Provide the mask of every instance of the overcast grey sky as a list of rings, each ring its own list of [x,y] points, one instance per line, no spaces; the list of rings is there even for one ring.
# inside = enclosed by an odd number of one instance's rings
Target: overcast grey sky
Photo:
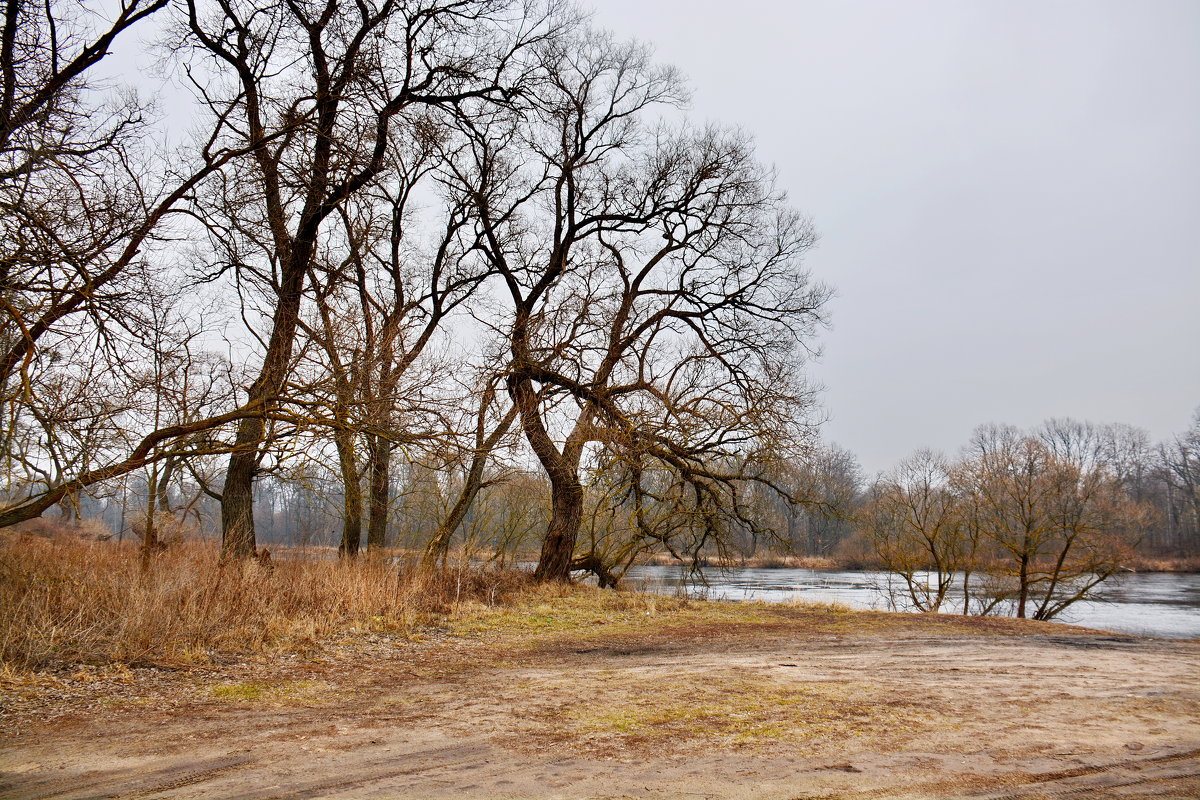
[[[597,22],[621,35],[652,42],[661,60],[682,68],[694,86],[693,118],[738,124],[757,137],[761,158],[775,164],[795,204],[814,218],[823,240],[808,262],[816,276],[837,287],[824,356],[811,372],[826,385],[827,438],[854,450],[869,473],[886,468],[920,446],[956,452],[977,424],[990,421],[1032,426],[1053,415],[1136,424],[1158,439],[1186,428],[1200,392],[1200,2],[966,1],[919,2],[716,0],[594,0]]]

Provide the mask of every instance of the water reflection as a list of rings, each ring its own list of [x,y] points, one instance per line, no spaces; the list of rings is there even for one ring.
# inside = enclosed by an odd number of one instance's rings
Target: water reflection
[[[629,588],[664,593],[683,591],[713,599],[752,600],[779,602],[795,600],[841,604],[858,609],[887,609],[889,605],[886,588],[890,574],[884,572],[738,568],[706,571],[707,585],[690,579],[686,569],[677,567],[645,566],[632,568],[625,579]],[[1200,638],[1200,574],[1149,573],[1124,575],[1113,579],[1103,587],[1102,600],[1076,603],[1057,619],[1062,622],[1132,634],[1166,638]],[[952,598],[946,611],[958,611],[961,606],[961,593],[956,604]]]

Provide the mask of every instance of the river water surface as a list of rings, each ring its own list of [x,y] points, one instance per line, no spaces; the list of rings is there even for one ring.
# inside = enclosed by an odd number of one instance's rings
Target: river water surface
[[[688,578],[686,569],[678,567],[645,566],[631,568],[623,583],[630,588],[663,593],[685,592],[714,599],[757,600],[768,602],[804,601],[842,604],[857,609],[888,609],[888,573],[864,571],[821,571],[802,569],[753,569],[749,568],[711,569],[705,571],[706,584]],[[1200,638],[1200,574],[1136,573],[1114,578],[1102,585],[1101,599],[1079,602],[1069,607],[1056,621],[1131,634],[1167,638]],[[957,604],[951,602],[951,612]]]

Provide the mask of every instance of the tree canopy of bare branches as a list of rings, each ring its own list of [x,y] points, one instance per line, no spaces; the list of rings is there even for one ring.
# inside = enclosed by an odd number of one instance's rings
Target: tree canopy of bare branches
[[[460,191],[475,198],[479,246],[499,277],[495,294],[506,302],[505,312],[486,319],[508,348],[507,383],[524,435],[551,483],[552,511],[536,575],[545,579],[568,579],[584,506],[584,457],[623,473],[626,499],[637,505],[672,505],[696,517],[737,508],[737,483],[752,479],[753,463],[765,452],[783,453],[801,442],[812,396],[798,372],[806,344],[820,318],[827,290],[811,281],[800,260],[816,239],[809,223],[789,208],[744,136],[734,131],[655,121],[654,114],[681,103],[686,94],[675,71],[655,65],[646,48],[592,32],[543,47],[546,77],[524,114],[471,121],[474,162],[459,173]],[[656,471],[673,476],[665,483],[652,478]]]

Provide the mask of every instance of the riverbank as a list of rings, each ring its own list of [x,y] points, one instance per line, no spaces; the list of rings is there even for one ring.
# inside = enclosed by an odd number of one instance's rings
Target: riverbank
[[[749,556],[708,557],[701,560],[704,568],[787,569],[806,569],[822,571],[883,570],[886,566],[872,555],[840,556],[808,556],[768,553]],[[1122,564],[1122,571],[1142,573],[1162,572],[1167,573],[1200,573],[1200,557],[1163,558],[1135,555]],[[665,552],[640,557],[636,563],[641,566],[668,566],[672,567],[689,566],[688,562],[681,562]]]
[[[706,570],[703,576],[693,576],[677,567],[632,567],[623,580],[627,589],[666,594],[682,593],[708,599],[835,603],[862,610],[908,610],[902,586],[893,575],[884,571],[726,568]],[[1075,602],[1054,621],[1154,638],[1200,638],[1200,573],[1131,573],[1113,577],[1099,587],[1099,597]],[[957,586],[952,588],[940,611],[947,613],[962,613],[963,597]]]
[[[1200,643],[1140,639],[1022,620],[853,612],[837,607],[704,602],[583,589],[557,592],[542,589],[522,593],[499,606],[468,602],[412,634],[352,631],[316,641],[303,653],[259,653],[197,665],[65,667],[10,676],[4,681],[0,794],[11,798],[118,796],[237,798],[298,797],[798,797],[1042,797],[1070,791],[1093,797],[1191,797],[1200,791],[1200,695],[1194,676],[1200,668]]]

